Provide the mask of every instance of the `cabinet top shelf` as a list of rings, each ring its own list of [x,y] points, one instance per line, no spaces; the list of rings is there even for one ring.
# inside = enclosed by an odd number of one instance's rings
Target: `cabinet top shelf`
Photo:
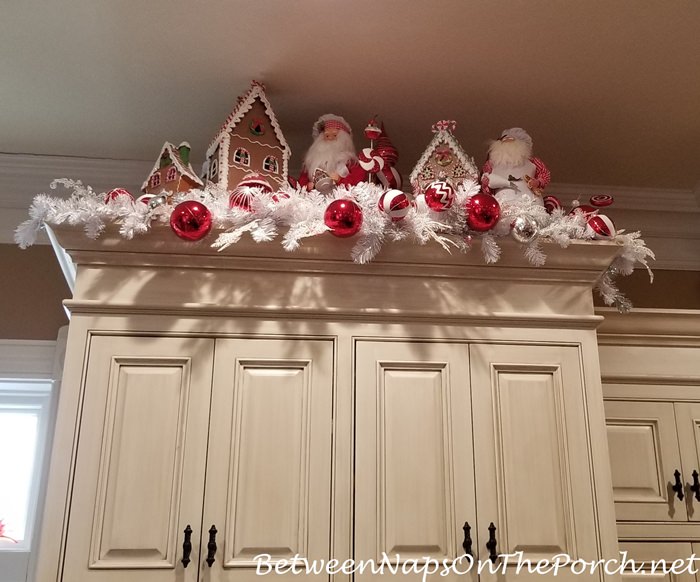
[[[370,264],[356,264],[350,257],[356,239],[340,239],[328,234],[307,238],[295,252],[285,251],[279,242],[256,243],[248,237],[220,252],[210,246],[216,236],[210,235],[199,242],[185,242],[176,237],[167,225],[158,225],[145,234],[126,241],[112,225],[95,241],[86,237],[81,227],[53,227],[56,241],[78,267],[73,301],[67,302],[72,309],[127,306],[206,309],[317,313],[379,314],[386,313],[443,317],[489,317],[503,315],[510,317],[594,317],[591,288],[621,250],[617,243],[602,241],[573,241],[566,249],[544,241],[545,264],[537,268],[528,262],[522,246],[510,238],[498,238],[501,254],[497,264],[485,264],[478,239],[470,253],[448,252],[434,241],[423,246],[409,241],[387,242]]]

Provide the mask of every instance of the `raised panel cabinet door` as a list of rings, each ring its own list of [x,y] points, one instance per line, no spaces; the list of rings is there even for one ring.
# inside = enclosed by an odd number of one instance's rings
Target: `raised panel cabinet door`
[[[693,544],[686,542],[649,543],[645,542],[620,542],[620,551],[626,558],[627,565],[621,576],[622,582],[696,582],[698,566],[698,560],[690,562],[694,554]]]
[[[598,558],[598,541],[588,432],[585,388],[582,379],[582,366],[577,346],[538,345],[474,344],[470,346],[476,483],[481,541],[491,521],[495,527],[495,553],[512,555],[508,560],[498,559],[504,570],[498,577],[512,578],[515,574],[519,556],[533,564],[543,560],[552,563],[556,555],[565,555],[573,559],[592,560]],[[479,559],[485,560],[493,550],[482,541],[479,547]],[[568,570],[561,570],[557,577],[569,580],[580,579]],[[521,569],[519,579],[528,577],[526,569]],[[485,573],[481,579],[495,579],[494,575]],[[540,579],[541,575],[533,573],[529,578]]]
[[[206,563],[206,541],[200,565],[203,580],[210,582],[240,581],[260,581],[265,573],[271,579],[300,577],[293,572],[306,572],[306,567],[323,567],[318,579],[326,579],[325,564],[329,559],[331,523],[332,454],[334,385],[334,341],[330,339],[246,339],[217,339],[204,512],[204,531],[215,525],[217,548],[211,564]]]
[[[80,426],[66,542],[62,582],[122,582],[127,579],[137,582],[193,582],[197,580],[196,560],[185,569],[182,564],[184,531],[189,524],[192,529],[192,556],[198,555],[199,546],[213,358],[213,340],[189,338],[121,337],[99,335],[91,338],[83,391],[83,403],[79,413]]]
[[[363,574],[356,574],[356,579],[367,580],[378,577],[370,568],[384,564],[384,575],[398,568],[402,580],[421,580],[421,567],[442,573],[445,564],[454,566],[456,572],[466,572],[468,563],[456,560],[464,554],[465,523],[469,522],[474,549],[478,546],[473,465],[468,345],[457,343],[378,341],[357,341],[355,367],[356,414],[355,425],[355,521],[354,540],[356,564],[368,564]],[[473,571],[465,575],[452,574],[439,578],[467,581],[477,579]]]
[[[685,486],[681,491],[683,501],[678,498],[674,473],[678,470],[682,486],[682,468],[673,403],[667,402],[617,401],[604,401],[616,516],[617,521],[687,521]]]
[[[675,413],[682,468],[682,481],[686,497],[685,502],[685,507],[690,521],[700,521],[700,403],[674,403]]]

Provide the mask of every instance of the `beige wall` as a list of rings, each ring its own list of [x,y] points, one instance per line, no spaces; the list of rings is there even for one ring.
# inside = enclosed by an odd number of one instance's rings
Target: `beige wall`
[[[0,339],[28,339],[55,340],[60,327],[66,324],[68,320],[61,304],[62,300],[71,296],[70,292],[51,247],[44,245],[39,245],[23,250],[16,246],[7,244],[0,244],[0,267],[2,284],[0,294]]]
[[[0,307],[0,339],[36,339],[55,340],[59,328],[67,323],[67,318],[61,304],[62,300],[71,296],[51,247],[39,244],[24,251],[13,245],[0,245],[0,268],[2,272],[2,287]],[[652,308],[700,309],[700,271],[668,271],[656,270],[654,283],[650,285],[646,271],[637,270],[632,276],[619,278],[618,282],[621,289],[631,300],[636,308]],[[596,295],[596,305],[603,304]]]

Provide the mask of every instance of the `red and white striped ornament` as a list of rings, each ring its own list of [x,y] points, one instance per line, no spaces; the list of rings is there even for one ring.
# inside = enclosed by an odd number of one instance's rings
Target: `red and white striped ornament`
[[[251,210],[253,195],[251,191],[252,188],[258,188],[266,193],[270,193],[274,190],[266,179],[258,174],[251,174],[243,179],[231,193],[229,197],[229,208],[239,208],[247,211]]]
[[[143,194],[136,199],[136,202],[140,202],[147,206],[149,205],[150,200],[154,198],[156,196],[152,194]]]
[[[120,188],[115,188],[106,193],[104,198],[104,202],[108,203],[111,201],[115,200],[120,197],[126,197],[133,201],[134,199],[133,195],[127,190],[123,188],[119,187]]]
[[[557,197],[551,195],[543,196],[543,203],[546,211],[550,214],[556,210],[562,208],[562,205],[560,201]]]
[[[595,195],[591,196],[589,201],[592,206],[600,208],[601,207],[606,207],[611,205],[614,201],[613,197],[609,195]]]
[[[606,215],[597,214],[590,217],[587,222],[586,230],[586,234],[597,240],[612,239],[616,234],[616,230],[613,221]]]
[[[364,148],[360,153],[358,157],[358,163],[362,169],[370,173],[376,173],[384,168],[385,161],[376,150],[369,148]]]
[[[379,210],[386,214],[395,222],[404,219],[408,213],[411,207],[411,203],[407,195],[403,192],[399,190],[393,189],[382,194],[379,200],[378,205]]]
[[[437,212],[442,212],[448,210],[453,204],[455,197],[455,192],[453,187],[445,180],[437,180],[430,184],[425,191],[425,202],[430,209]]]

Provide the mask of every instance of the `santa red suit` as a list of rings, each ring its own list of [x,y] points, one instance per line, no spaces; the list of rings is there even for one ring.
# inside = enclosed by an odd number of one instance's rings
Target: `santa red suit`
[[[489,157],[482,169],[481,185],[483,192],[494,195],[501,204],[522,201],[524,197],[530,201],[542,204],[542,190],[549,184],[551,177],[549,170],[540,159],[532,156],[532,139],[523,128],[513,128],[503,131],[499,139],[493,142],[489,150]]]
[[[359,166],[352,138],[351,128],[344,118],[331,114],[320,116],[313,127],[312,135],[315,140],[307,152],[298,183],[310,189],[319,186],[323,183],[332,187],[336,185],[355,185],[366,179],[367,173]]]

